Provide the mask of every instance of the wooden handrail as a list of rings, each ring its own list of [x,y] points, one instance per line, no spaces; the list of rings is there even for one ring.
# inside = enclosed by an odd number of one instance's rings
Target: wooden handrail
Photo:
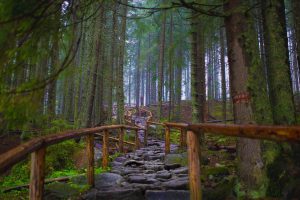
[[[133,142],[125,141],[124,139],[123,143],[125,144],[134,146],[136,144]],[[109,139],[115,141],[119,142],[120,140],[120,139],[113,137],[109,137]],[[103,137],[104,135],[100,133],[95,133],[95,135]]]
[[[183,147],[187,144],[188,157],[189,179],[190,196],[191,200],[201,200],[202,198],[201,184],[200,175],[200,160],[198,155],[200,154],[200,145],[198,137],[200,137],[200,133],[204,133],[219,134],[228,136],[241,137],[264,140],[270,140],[282,142],[295,142],[300,143],[300,126],[275,126],[241,125],[210,124],[212,123],[193,124],[180,123],[164,122],[165,130],[165,153],[170,153],[170,139],[171,129],[178,129],[181,131],[180,142],[180,146]],[[159,122],[156,122],[148,121],[147,124],[163,125]]]
[[[300,126],[273,126],[251,125],[234,125],[214,124],[193,124],[188,126],[188,130],[191,130],[197,133],[201,130],[205,133],[219,134],[228,136],[243,137],[255,139],[261,139],[277,141],[300,142]]]
[[[168,122],[163,123],[166,125],[164,126],[167,126],[171,128],[179,129],[180,130],[184,128],[187,128],[189,125],[186,123],[178,123]]]
[[[165,126],[165,124],[163,123],[151,121],[147,121],[148,124],[158,125]]]
[[[300,126],[268,126],[246,125],[235,125],[213,124],[209,123],[197,124],[175,123],[170,122],[162,123],[152,121],[152,113],[144,108],[140,108],[148,113],[146,128],[136,126],[120,125],[114,125],[68,131],[62,133],[46,136],[31,140],[9,151],[0,157],[0,174],[18,162],[24,159],[30,152],[31,154],[30,199],[42,199],[42,194],[44,182],[44,170],[46,147],[63,141],[84,136],[87,136],[87,146],[88,168],[87,173],[89,186],[94,184],[94,134],[104,131],[103,138],[103,159],[102,166],[107,167],[108,163],[108,148],[109,130],[120,129],[119,139],[113,138],[114,140],[118,140],[120,151],[123,151],[124,135],[124,130],[135,130],[135,142],[134,144],[136,149],[140,147],[138,136],[138,130],[145,130],[145,138],[144,142],[146,145],[148,126],[151,124],[164,126],[165,130],[165,152],[170,153],[170,135],[172,129],[179,129],[181,132],[180,143],[182,147],[187,143],[188,156],[189,174],[190,196],[192,200],[202,199],[200,175],[200,159],[199,161],[200,147],[198,137],[200,137],[200,133],[220,134],[228,136],[243,137],[255,139],[260,139],[279,141],[295,142],[300,143]],[[130,112],[128,117],[132,118],[132,112]]]
[[[112,125],[110,126],[103,126],[99,127],[82,129],[64,132],[33,139],[10,150],[4,154],[1,155],[0,160],[0,173],[3,173],[15,164],[25,159],[27,155],[31,153],[31,164],[30,183],[29,198],[35,200],[41,200],[43,197],[43,193],[45,169],[45,162],[46,150],[47,146],[48,146],[62,142],[66,140],[72,139],[84,136],[86,136],[87,148],[87,153],[88,163],[87,172],[88,184],[93,187],[94,183],[94,134],[99,132],[104,131],[103,144],[103,160],[102,165],[105,169],[108,165],[108,148],[109,130],[121,129],[121,133],[123,133],[124,129],[130,130],[134,130],[137,138],[137,132],[142,128],[124,125]],[[139,141],[136,137],[135,142],[135,149],[139,148]],[[125,137],[121,134],[120,140],[122,144]]]

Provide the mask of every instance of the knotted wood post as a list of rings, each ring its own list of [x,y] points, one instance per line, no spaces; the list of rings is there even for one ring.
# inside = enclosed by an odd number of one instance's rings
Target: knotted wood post
[[[31,154],[31,172],[30,176],[29,195],[29,199],[32,200],[42,200],[43,196],[44,183],[44,179],[45,173],[44,175],[45,167],[45,158],[46,148],[44,147],[36,151]]]
[[[170,153],[170,128],[166,126],[165,129],[165,152],[166,154]]]
[[[89,185],[93,187],[95,182],[94,179],[94,134],[90,134],[86,137],[87,147],[86,146],[88,162],[87,171],[87,175],[88,185]]]
[[[107,169],[108,165],[108,160],[109,154],[108,150],[109,134],[108,130],[104,130],[103,140],[102,153],[102,167],[103,169]]]
[[[135,132],[135,150],[139,149],[139,140],[138,133],[138,129],[136,129]]]
[[[119,137],[119,151],[122,153],[124,153],[124,128],[120,128]]]
[[[188,159],[189,178],[190,198],[192,200],[202,200],[201,182],[200,177],[200,163],[199,154],[200,154],[199,150],[200,146],[199,141],[200,134],[198,134],[192,131],[188,131],[187,133]]]
[[[183,150],[186,146],[186,139],[187,141],[186,134],[186,129],[185,128],[181,128],[180,131],[181,131],[180,136],[180,146]]]

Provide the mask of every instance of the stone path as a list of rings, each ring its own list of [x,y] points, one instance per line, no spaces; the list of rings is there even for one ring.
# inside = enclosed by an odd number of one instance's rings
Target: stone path
[[[171,158],[172,154],[178,149],[177,145],[171,145],[171,154],[166,157],[164,151],[164,142],[159,140],[148,138],[148,146],[122,156],[117,158],[111,163],[112,169],[110,173],[104,173],[96,176],[95,187],[91,190],[82,196],[82,199],[87,200],[101,199],[118,200],[155,200],[177,200],[189,199],[188,182],[188,168],[180,164],[180,162],[174,162]],[[136,124],[143,126],[145,125],[145,119],[141,117],[140,118],[134,117]],[[139,135],[140,141],[143,141],[143,131]]]
[[[171,199],[189,199],[188,184],[188,168],[178,163],[170,162],[167,158],[165,161],[164,147],[164,143],[161,141],[153,139],[148,139],[148,146],[135,151],[136,152],[129,153],[117,158],[112,162],[112,168],[111,173],[107,173],[101,174],[96,177],[96,181],[95,188],[86,193],[82,198],[87,200],[96,199],[102,199],[117,200],[122,199],[127,200],[158,199],[162,199],[166,200]],[[176,145],[171,145],[171,152],[176,151],[177,147]]]

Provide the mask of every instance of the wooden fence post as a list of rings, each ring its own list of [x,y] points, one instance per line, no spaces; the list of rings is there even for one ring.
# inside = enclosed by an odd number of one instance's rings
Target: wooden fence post
[[[135,150],[139,149],[139,143],[138,130],[135,130]]]
[[[200,147],[199,140],[200,134],[198,134],[192,131],[188,131],[187,134],[188,155],[188,160],[189,178],[190,198],[192,200],[202,200],[201,182],[200,177],[200,166],[199,153],[200,155],[199,148]]]
[[[119,151],[122,153],[124,153],[124,128],[120,128],[119,139]]]
[[[186,146],[186,139],[187,141],[186,134],[186,129],[182,128],[179,130],[181,130],[180,137],[180,146],[181,148],[185,148]]]
[[[165,152],[166,154],[170,153],[170,129],[171,128],[167,127],[165,129]]]
[[[31,167],[29,195],[29,199],[32,200],[42,200],[43,198],[44,178],[45,162],[45,158],[46,148],[44,147],[36,151],[31,154]]]
[[[108,130],[104,130],[103,140],[102,153],[102,167],[103,169],[107,169],[108,165],[108,160],[109,154],[108,150],[109,134]]]
[[[87,172],[87,176],[88,184],[93,187],[94,185],[94,134],[90,134],[86,137],[87,147],[87,153],[88,161]]]

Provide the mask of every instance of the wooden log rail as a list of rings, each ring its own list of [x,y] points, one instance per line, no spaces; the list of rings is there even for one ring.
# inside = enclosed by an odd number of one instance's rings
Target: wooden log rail
[[[178,129],[183,129],[187,131],[187,142],[189,177],[190,199],[193,200],[201,200],[202,196],[200,174],[200,165],[199,154],[201,154],[199,141],[200,133],[204,133],[217,134],[228,136],[241,137],[264,140],[270,140],[280,142],[289,142],[300,143],[300,126],[267,126],[245,125],[235,125],[213,124],[208,123],[198,124],[191,124],[191,125],[179,123],[164,123],[170,131],[171,128]],[[169,134],[168,132],[165,133]]]
[[[201,182],[200,175],[200,165],[199,154],[201,154],[200,150],[200,146],[199,139],[201,133],[206,133],[223,135],[228,136],[241,137],[264,140],[270,140],[280,142],[291,142],[300,143],[300,126],[268,126],[246,125],[231,125],[206,123],[198,124],[174,123],[169,122],[163,123],[150,121],[152,120],[152,112],[151,115],[147,120],[146,130],[150,124],[156,125],[160,125],[165,127],[165,153],[170,153],[170,139],[171,129],[176,129],[181,131],[180,144],[182,147],[186,141],[187,144],[188,158],[189,178],[190,198],[192,200],[202,200]]]
[[[199,138],[201,133],[219,134],[227,136],[241,137],[264,140],[270,140],[280,142],[293,142],[300,143],[300,126],[267,126],[245,125],[235,125],[213,124],[208,123],[198,124],[172,123],[152,122],[152,114],[149,110],[147,118],[146,133],[150,124],[163,126],[165,129],[165,135],[166,153],[170,152],[170,137],[171,129],[176,129],[181,130],[182,143],[187,142],[189,177],[190,198],[193,200],[201,200],[202,198],[200,175],[200,161],[199,159],[200,149]],[[138,131],[142,129],[134,126],[118,125],[112,125],[93,128],[76,130],[47,136],[31,140],[9,151],[0,157],[0,173],[2,173],[17,163],[24,159],[27,155],[31,153],[31,165],[30,188],[30,199],[42,199],[44,180],[44,170],[46,147],[66,140],[86,136],[88,157],[88,168],[87,172],[88,182],[92,187],[94,184],[94,134],[104,131],[103,138],[103,159],[102,166],[105,168],[108,164],[108,149],[109,131],[118,129],[120,134],[118,139],[120,151],[123,152],[124,138],[124,130],[134,130],[136,135],[135,144],[135,149],[139,148]],[[147,133],[145,137],[147,141]]]
[[[87,176],[89,186],[94,186],[94,135],[104,131],[103,137],[103,141],[102,152],[103,156],[102,165],[103,169],[108,167],[108,153],[109,131],[114,130],[119,130],[119,149],[122,153],[124,150],[123,146],[124,144],[124,130],[134,130],[136,134],[135,144],[135,149],[139,149],[139,140],[137,139],[138,133],[139,128],[131,126],[123,125],[111,125],[109,126],[105,126],[90,128],[68,131],[38,138],[29,141],[16,147],[1,155],[0,160],[0,174],[4,173],[14,165],[19,162],[25,159],[27,155],[31,154],[31,168],[29,190],[29,199],[34,200],[41,200],[43,197],[43,190],[45,179],[45,164],[46,148],[51,145],[52,145],[71,139],[82,137],[86,137],[86,146],[88,163],[87,172]]]
[[[184,149],[186,147],[187,143],[186,144],[187,138],[187,130],[188,124],[184,123],[176,123],[166,122],[164,123],[168,130],[166,131],[166,135],[165,140],[166,138],[165,144],[169,146],[165,148],[169,150],[169,151],[165,153],[169,153],[170,151],[170,139],[171,129],[175,129],[180,131],[180,148]]]

